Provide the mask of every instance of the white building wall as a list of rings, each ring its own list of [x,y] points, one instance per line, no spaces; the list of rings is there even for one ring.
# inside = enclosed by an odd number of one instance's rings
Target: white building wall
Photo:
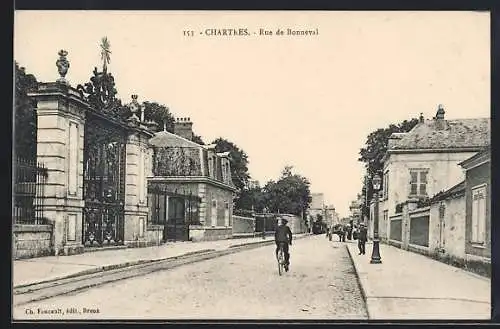
[[[410,177],[410,168],[417,168],[428,169],[427,183],[427,194],[430,198],[437,193],[445,190],[459,183],[465,179],[465,173],[458,163],[476,154],[478,152],[464,152],[460,153],[425,153],[403,154],[392,154],[386,164],[385,170],[389,170],[389,182],[388,199],[381,204],[381,210],[388,210],[389,216],[395,215],[395,205],[407,200],[409,195]]]

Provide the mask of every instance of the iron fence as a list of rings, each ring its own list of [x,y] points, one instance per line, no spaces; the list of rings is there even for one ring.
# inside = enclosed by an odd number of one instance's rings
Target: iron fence
[[[38,164],[34,161],[28,161],[17,157],[15,164],[14,187],[14,193],[13,222],[17,224],[45,224],[45,220],[43,214],[44,188],[48,174],[47,168],[42,164]]]

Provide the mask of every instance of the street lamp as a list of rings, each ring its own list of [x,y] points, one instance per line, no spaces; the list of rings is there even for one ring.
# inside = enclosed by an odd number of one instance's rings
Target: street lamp
[[[379,206],[378,202],[379,202],[378,198],[379,198],[378,192],[379,188],[380,190],[381,180],[380,176],[376,174],[372,180],[373,187],[375,194],[374,220],[374,228],[373,249],[370,264],[378,264],[382,263],[380,255],[379,246],[379,231],[378,233],[379,225],[379,209],[378,211]]]

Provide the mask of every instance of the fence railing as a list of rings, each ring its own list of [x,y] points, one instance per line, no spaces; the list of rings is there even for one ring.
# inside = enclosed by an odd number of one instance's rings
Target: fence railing
[[[18,158],[14,165],[13,193],[14,198],[13,213],[13,222],[16,224],[45,224],[43,214],[44,186],[48,176],[48,172],[44,165]]]

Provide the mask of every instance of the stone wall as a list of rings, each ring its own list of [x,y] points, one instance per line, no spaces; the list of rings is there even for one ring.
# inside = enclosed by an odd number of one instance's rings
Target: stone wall
[[[284,217],[288,220],[288,224],[287,224],[290,228],[292,234],[296,234],[305,233],[307,232],[307,227],[301,217],[296,215],[286,214],[279,215]]]
[[[204,209],[203,213],[200,208],[200,217],[204,214],[204,222],[206,227],[231,227],[231,220],[233,209],[233,193],[220,187],[214,186],[210,184],[204,184],[204,194],[202,197],[202,204]]]
[[[233,214],[233,221],[232,230],[233,234],[244,233],[254,233],[255,231],[255,219],[250,217],[234,216]]]
[[[465,255],[465,196],[447,199],[440,202],[436,202],[431,205],[430,212],[430,223],[429,248],[431,252],[438,253],[443,256],[455,257],[464,259]],[[443,206],[444,214],[443,221],[441,224],[439,207]]]
[[[53,244],[53,229],[52,225],[27,225],[15,224],[13,227],[13,258],[18,259],[35,257],[53,255],[54,253],[52,246]]]
[[[147,243],[147,245],[151,246],[158,245],[162,244],[164,227],[163,225],[150,225],[152,224],[148,225],[146,229],[145,236]]]
[[[201,241],[210,241],[228,239],[232,239],[232,229],[223,227],[218,228],[216,227],[210,227],[196,226],[190,225],[189,230],[190,239],[194,242]]]

